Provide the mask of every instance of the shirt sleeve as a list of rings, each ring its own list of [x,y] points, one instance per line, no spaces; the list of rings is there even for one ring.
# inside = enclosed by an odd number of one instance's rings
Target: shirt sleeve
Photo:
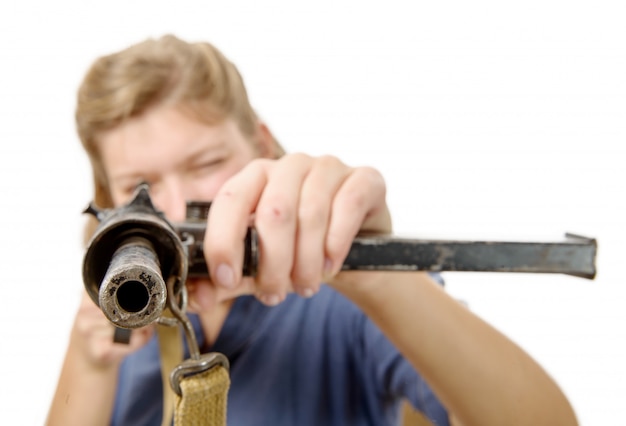
[[[363,315],[358,326],[360,329],[358,333],[362,340],[357,344],[363,364],[364,374],[368,375],[363,380],[372,380],[375,387],[379,390],[381,398],[390,400],[399,399],[407,399],[413,407],[426,416],[436,426],[449,426],[448,414],[446,409],[439,400],[428,384],[412,366],[369,318]],[[443,280],[439,274],[431,274],[436,281],[443,286]]]

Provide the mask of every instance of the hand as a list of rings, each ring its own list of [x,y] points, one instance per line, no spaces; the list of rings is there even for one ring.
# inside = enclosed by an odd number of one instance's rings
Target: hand
[[[135,351],[147,343],[153,333],[153,327],[147,327],[133,330],[129,344],[119,344],[113,342],[114,326],[109,322],[101,311],[84,291],[81,303],[75,319],[72,335],[71,344],[81,357],[91,366],[95,368],[105,368],[117,365],[127,355]]]
[[[334,157],[327,156],[315,158],[302,154],[291,154],[276,160],[259,159],[253,161],[221,187],[211,206],[204,244],[204,250],[213,283],[230,293],[236,289],[255,293],[260,300],[268,305],[275,305],[284,299],[289,291],[295,291],[308,298],[319,290],[320,283],[338,273],[354,238],[360,230],[390,232],[391,223],[385,200],[386,187],[380,172],[368,167],[350,168]],[[252,224],[258,232],[260,250],[258,272],[253,282],[242,280],[241,273],[244,249],[243,242],[246,230]]]

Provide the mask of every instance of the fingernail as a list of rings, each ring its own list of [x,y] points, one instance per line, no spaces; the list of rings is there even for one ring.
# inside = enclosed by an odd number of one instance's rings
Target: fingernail
[[[202,311],[210,309],[213,305],[213,298],[210,291],[208,284],[199,284],[195,292],[195,298],[196,302],[199,306]]]
[[[263,303],[269,306],[275,306],[279,304],[281,299],[278,295],[274,294],[262,294],[264,295],[260,295],[260,298]]]
[[[232,288],[235,286],[235,282],[234,273],[231,267],[224,263],[222,263],[216,268],[215,277],[219,285],[228,288]]]
[[[323,272],[326,279],[332,276],[333,270],[333,264],[331,259],[327,258],[325,258],[324,263],[324,270]]]
[[[301,296],[305,298],[309,298],[313,296],[315,293],[315,291],[311,288],[301,288],[297,290],[300,295]]]

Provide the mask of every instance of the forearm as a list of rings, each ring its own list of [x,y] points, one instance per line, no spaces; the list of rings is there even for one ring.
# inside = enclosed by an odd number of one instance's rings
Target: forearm
[[[465,425],[573,425],[577,423],[570,404],[557,386],[535,361],[511,341],[450,297],[424,273],[367,273],[340,274],[333,282],[333,286],[357,303],[380,328],[428,382],[444,404]]]
[[[54,397],[51,406],[46,424],[50,426],[61,425],[65,426],[80,425],[109,425],[115,396],[118,366],[114,364],[103,367],[94,367],[83,355],[73,336],[70,342]]]

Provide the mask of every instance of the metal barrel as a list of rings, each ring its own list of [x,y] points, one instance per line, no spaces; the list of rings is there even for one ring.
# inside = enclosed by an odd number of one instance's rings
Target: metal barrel
[[[124,328],[135,328],[147,325],[155,321],[161,316],[166,304],[167,292],[165,283],[161,275],[159,261],[152,244],[149,240],[140,236],[132,236],[123,241],[114,253],[99,290],[99,305],[106,317],[116,326]]]

